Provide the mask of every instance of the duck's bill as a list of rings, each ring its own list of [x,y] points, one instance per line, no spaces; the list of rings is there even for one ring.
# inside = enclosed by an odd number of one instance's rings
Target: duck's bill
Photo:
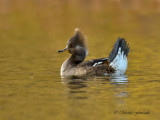
[[[68,48],[64,48],[66,49],[56,51],[59,53],[64,52],[66,52],[64,51],[68,52]]]

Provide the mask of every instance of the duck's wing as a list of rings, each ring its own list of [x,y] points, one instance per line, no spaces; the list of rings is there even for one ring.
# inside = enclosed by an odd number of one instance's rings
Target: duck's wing
[[[87,75],[107,75],[114,72],[114,68],[113,70],[110,66],[109,68],[108,58],[102,58],[98,59],[95,59],[86,61],[78,65],[79,71],[80,74],[81,72]]]
[[[83,62],[78,65],[78,67],[92,67],[99,66],[105,64],[108,60],[108,58],[102,58],[98,59],[94,59]]]

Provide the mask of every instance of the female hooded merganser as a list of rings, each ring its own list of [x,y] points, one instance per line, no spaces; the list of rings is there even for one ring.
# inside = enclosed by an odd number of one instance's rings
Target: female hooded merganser
[[[71,55],[62,65],[61,68],[61,76],[64,77],[78,76],[93,75],[113,75],[117,76],[122,75],[124,74],[127,68],[127,57],[130,49],[128,44],[127,43],[124,38],[118,38],[108,58],[93,59],[93,60],[84,61],[88,53],[86,43],[86,38],[81,31],[77,28],[75,30],[75,35],[68,41],[65,49],[57,51],[60,52],[68,51]]]

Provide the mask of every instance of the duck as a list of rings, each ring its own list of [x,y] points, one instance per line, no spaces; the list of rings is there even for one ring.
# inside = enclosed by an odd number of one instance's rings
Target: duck
[[[70,56],[67,60],[66,59],[63,63],[61,67],[60,72],[61,77],[72,77],[91,76],[99,76],[103,75],[108,76],[117,76],[124,75],[126,71],[128,62],[127,59],[130,49],[129,45],[124,38],[119,37],[115,43],[112,50],[109,55],[109,57],[100,58],[96,59],[92,59],[90,60],[84,61],[88,54],[87,43],[87,38],[79,28],[75,28],[75,33],[68,41],[65,48],[57,51],[58,53],[67,52],[71,55]]]

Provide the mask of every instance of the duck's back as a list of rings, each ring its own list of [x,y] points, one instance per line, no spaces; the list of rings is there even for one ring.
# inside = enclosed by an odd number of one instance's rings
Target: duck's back
[[[108,60],[108,58],[99,58],[101,59],[96,59],[90,60],[83,62],[78,65],[77,66],[77,74],[80,73],[80,75],[83,73],[87,75],[106,75],[114,72],[114,70],[109,67]]]

